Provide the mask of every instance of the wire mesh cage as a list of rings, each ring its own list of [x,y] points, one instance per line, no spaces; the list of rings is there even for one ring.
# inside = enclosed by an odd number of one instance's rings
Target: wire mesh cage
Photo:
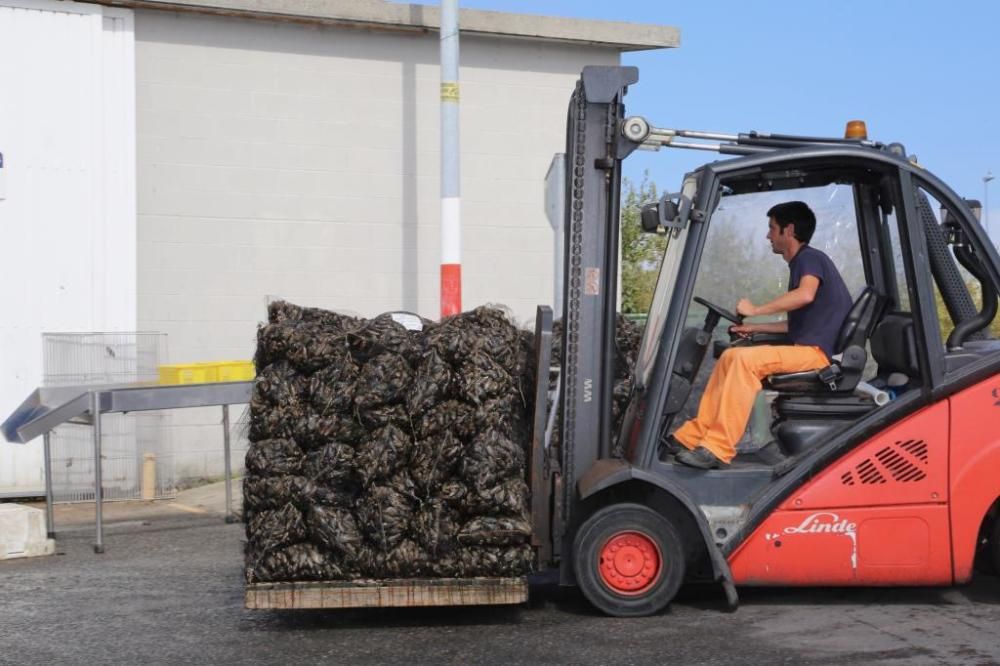
[[[167,335],[154,332],[102,333],[60,333],[43,333],[43,386],[88,386],[156,381],[160,364],[167,358]],[[129,414],[109,414],[102,416],[102,471],[104,499],[109,500],[170,498],[177,492],[172,447],[165,421],[171,417],[156,412]],[[51,433],[53,497],[58,503],[93,500],[94,453],[91,429],[85,426],[62,425]]]

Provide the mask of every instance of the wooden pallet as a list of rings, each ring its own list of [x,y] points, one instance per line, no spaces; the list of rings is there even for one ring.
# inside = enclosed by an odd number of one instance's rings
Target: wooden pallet
[[[510,578],[418,579],[261,583],[247,584],[245,591],[245,608],[250,609],[337,609],[375,607],[411,607],[518,604],[528,601],[528,585],[525,577]]]

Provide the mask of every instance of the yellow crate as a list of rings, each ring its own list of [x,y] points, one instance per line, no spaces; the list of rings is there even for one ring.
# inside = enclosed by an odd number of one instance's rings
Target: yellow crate
[[[159,384],[185,384],[215,382],[218,375],[216,367],[210,363],[188,363],[184,364],[159,365]]]
[[[252,380],[255,375],[253,361],[213,361],[179,364],[163,365],[159,366],[159,384],[185,384]]]
[[[217,381],[221,382],[240,381],[247,381],[255,379],[255,370],[253,361],[223,361],[216,363],[218,374]]]

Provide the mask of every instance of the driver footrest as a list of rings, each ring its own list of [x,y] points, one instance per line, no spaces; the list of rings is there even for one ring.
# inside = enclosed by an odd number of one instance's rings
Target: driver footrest
[[[845,425],[845,421],[829,420],[825,421],[786,421],[778,424],[773,431],[779,442],[782,450],[787,456],[797,456],[826,440],[831,433]]]

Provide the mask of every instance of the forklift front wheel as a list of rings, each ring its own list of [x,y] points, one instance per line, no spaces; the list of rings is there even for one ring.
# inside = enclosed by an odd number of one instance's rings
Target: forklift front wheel
[[[663,609],[675,596],[684,578],[685,568],[684,550],[677,530],[666,517],[648,507],[631,502],[606,506],[591,516],[581,525],[574,541],[574,563],[577,582],[587,599],[602,612],[616,617],[636,617],[654,614]]]

